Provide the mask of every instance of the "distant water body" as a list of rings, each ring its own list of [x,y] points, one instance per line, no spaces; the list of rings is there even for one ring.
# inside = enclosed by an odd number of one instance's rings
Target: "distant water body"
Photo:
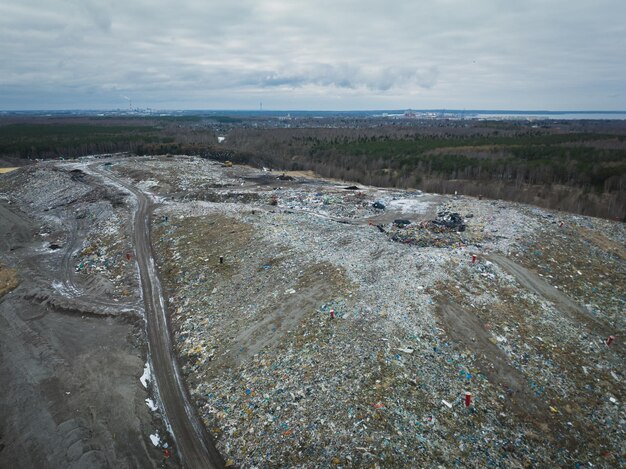
[[[538,120],[626,120],[626,112],[550,112],[506,111],[502,112],[498,111],[472,111],[467,113],[467,117],[482,119],[508,120],[513,119]]]
[[[13,115],[28,116],[121,116],[127,115],[140,116],[185,116],[255,118],[303,118],[316,119],[331,118],[352,119],[375,118],[386,117],[392,119],[414,118],[423,119],[474,119],[497,120],[528,120],[532,121],[549,120],[626,120],[626,111],[545,111],[523,110],[495,110],[415,109],[339,111],[281,110],[170,110],[136,109],[130,110],[119,109],[115,110],[68,110],[46,111],[0,111],[0,116],[9,116]]]
[[[275,111],[270,110],[256,111],[231,110],[205,111],[208,115],[264,117],[319,118],[333,117],[338,118],[359,118],[378,117],[401,118],[410,117],[439,119],[443,118],[454,119],[518,120],[626,120],[626,111],[555,111],[491,110],[445,110],[439,109],[411,110],[403,110],[374,110],[352,111],[309,111],[305,110]],[[204,111],[182,111],[187,114],[203,113]]]

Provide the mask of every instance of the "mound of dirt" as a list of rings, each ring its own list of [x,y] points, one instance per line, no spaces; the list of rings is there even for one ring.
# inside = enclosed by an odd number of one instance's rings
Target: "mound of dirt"
[[[0,298],[11,291],[15,289],[19,284],[19,278],[16,270],[8,268],[0,263]]]

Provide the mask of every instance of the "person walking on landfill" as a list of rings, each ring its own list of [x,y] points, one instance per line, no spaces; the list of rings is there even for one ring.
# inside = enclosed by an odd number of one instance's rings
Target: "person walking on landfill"
[[[330,309],[330,319],[334,319],[335,317],[335,313],[334,309]]]

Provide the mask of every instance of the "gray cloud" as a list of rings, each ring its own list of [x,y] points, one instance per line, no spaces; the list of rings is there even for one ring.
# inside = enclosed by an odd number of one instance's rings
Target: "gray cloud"
[[[435,85],[438,72],[436,66],[421,70],[405,68],[363,67],[345,64],[336,65],[328,64],[312,64],[297,70],[287,69],[280,71],[274,71],[263,74],[257,79],[253,76],[239,84],[250,84],[265,87],[278,87],[297,88],[312,85],[354,89],[362,88],[368,91],[387,91],[395,87],[400,87],[408,85],[416,85],[423,88],[430,88]]]
[[[267,107],[366,108],[431,107],[464,108],[626,109],[625,87],[626,4],[619,0],[551,0],[526,0],[522,2],[438,0],[384,2],[376,0],[303,0],[287,2],[283,0],[141,0],[100,2],[93,0],[0,0],[0,109],[57,107],[65,103],[84,108],[114,108],[128,105],[122,96],[130,96],[137,105],[174,108],[255,107],[260,99]]]

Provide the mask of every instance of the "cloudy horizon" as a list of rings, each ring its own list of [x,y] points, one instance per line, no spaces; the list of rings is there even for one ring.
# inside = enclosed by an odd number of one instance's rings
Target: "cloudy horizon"
[[[356,110],[361,109],[473,109],[626,110],[626,25],[626,4],[613,0],[584,1],[530,0],[516,4],[494,0],[458,1],[454,0],[398,1],[391,4],[376,0],[260,1],[141,0],[98,2],[91,0],[0,0],[0,41],[3,59],[0,65],[0,110],[59,109],[111,109],[133,107],[161,109],[258,109],[262,102],[264,109]]]

